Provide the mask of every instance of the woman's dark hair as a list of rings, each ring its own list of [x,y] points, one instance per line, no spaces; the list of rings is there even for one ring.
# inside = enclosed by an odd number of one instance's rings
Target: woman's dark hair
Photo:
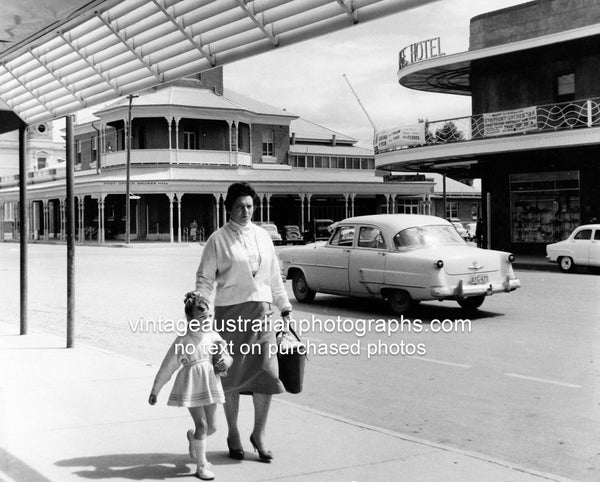
[[[240,197],[251,196],[254,202],[257,197],[256,193],[254,189],[249,183],[245,182],[237,182],[230,185],[228,189],[226,197],[224,202],[225,206],[227,212],[230,212],[232,208],[235,201]]]

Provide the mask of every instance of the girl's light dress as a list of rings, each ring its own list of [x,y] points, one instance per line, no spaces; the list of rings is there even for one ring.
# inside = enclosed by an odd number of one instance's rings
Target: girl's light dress
[[[176,376],[167,404],[171,406],[188,407],[196,407],[216,403],[224,403],[225,399],[220,377],[215,374],[212,359],[215,352],[210,350],[213,344],[224,345],[224,340],[215,331],[187,334],[176,338],[166,355],[155,378],[152,392],[158,394],[160,390],[170,379],[175,371],[181,366]]]

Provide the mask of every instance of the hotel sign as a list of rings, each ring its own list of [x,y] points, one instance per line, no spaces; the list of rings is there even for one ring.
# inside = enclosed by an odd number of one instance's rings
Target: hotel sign
[[[402,49],[399,53],[399,70],[411,64],[425,60],[446,55],[441,52],[440,37],[434,38],[414,43]]]

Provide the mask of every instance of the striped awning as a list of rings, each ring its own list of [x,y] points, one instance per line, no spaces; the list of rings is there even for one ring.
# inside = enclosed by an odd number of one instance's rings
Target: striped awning
[[[46,26],[19,42],[0,51],[0,105],[4,104],[29,125],[53,119],[151,87],[271,50],[431,2],[436,0],[104,0],[95,0],[80,6],[58,21],[49,17]],[[38,17],[44,12],[36,12],[31,14]],[[35,11],[36,2],[29,1]]]

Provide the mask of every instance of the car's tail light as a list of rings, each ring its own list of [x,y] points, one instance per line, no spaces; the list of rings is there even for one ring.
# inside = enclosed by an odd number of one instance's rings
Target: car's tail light
[[[438,269],[439,269],[443,268],[444,264],[445,263],[441,260],[438,260],[434,262],[434,267]]]

